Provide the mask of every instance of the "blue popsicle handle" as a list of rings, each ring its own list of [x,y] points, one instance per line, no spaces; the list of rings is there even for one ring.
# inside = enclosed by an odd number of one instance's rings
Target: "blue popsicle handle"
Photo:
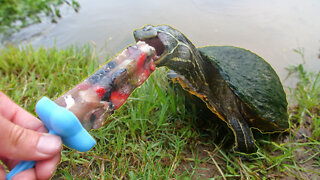
[[[85,130],[76,116],[70,111],[63,107],[59,106],[48,98],[44,97],[37,102],[36,107],[36,111],[39,117],[43,122],[46,127],[49,131],[50,134],[53,134],[61,137],[63,144],[70,148],[83,152],[90,150],[96,143],[95,139]],[[9,180],[16,174],[20,172],[28,169],[33,168],[36,162],[34,161],[22,161],[16,166],[7,174],[6,179]]]
[[[36,162],[37,161],[22,161],[12,169],[6,176],[6,180],[10,180],[12,179],[14,175],[18,174],[18,173],[28,169],[33,168]]]

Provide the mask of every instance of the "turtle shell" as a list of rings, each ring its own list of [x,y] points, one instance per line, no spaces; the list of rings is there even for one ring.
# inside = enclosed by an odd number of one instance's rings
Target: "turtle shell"
[[[255,127],[262,132],[268,132],[281,131],[288,128],[288,119],[286,95],[282,85],[278,76],[271,66],[262,58],[248,50],[231,46],[207,46],[208,47],[197,48],[203,59],[208,59],[216,66],[223,79],[227,82],[230,88],[245,105],[246,103],[251,115],[248,120],[249,120],[251,127]]]

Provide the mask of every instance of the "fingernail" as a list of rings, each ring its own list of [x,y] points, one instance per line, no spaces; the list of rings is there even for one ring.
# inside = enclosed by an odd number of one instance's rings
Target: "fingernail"
[[[61,148],[62,143],[60,137],[52,135],[44,134],[46,135],[41,136],[38,143],[37,147],[37,151],[44,154],[54,154],[58,152]]]

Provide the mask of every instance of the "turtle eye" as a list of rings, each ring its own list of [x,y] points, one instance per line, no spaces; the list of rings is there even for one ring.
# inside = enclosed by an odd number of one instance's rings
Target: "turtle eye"
[[[148,31],[152,29],[153,26],[149,25],[146,25],[143,29],[144,31]]]

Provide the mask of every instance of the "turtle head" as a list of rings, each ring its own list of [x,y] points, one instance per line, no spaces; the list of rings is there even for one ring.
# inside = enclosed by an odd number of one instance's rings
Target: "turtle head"
[[[149,45],[155,48],[158,58],[155,62],[157,66],[170,66],[170,61],[172,57],[180,57],[181,50],[179,50],[179,46],[178,46],[181,42],[186,44],[189,45],[189,42],[183,34],[177,30],[171,27],[166,25],[155,26],[149,25],[147,25],[139,29],[134,30],[134,37],[136,41],[143,41],[147,43]]]
[[[203,69],[208,66],[202,59],[200,54],[196,48],[191,41],[186,38],[186,36],[179,31],[169,26],[165,25],[155,26],[148,25],[134,31],[134,37],[136,41],[143,41],[149,45],[155,48],[157,54],[154,62],[158,67],[165,66],[170,69],[179,74],[181,80],[183,77],[183,83],[195,92],[205,88],[204,84],[206,83],[205,71]]]

